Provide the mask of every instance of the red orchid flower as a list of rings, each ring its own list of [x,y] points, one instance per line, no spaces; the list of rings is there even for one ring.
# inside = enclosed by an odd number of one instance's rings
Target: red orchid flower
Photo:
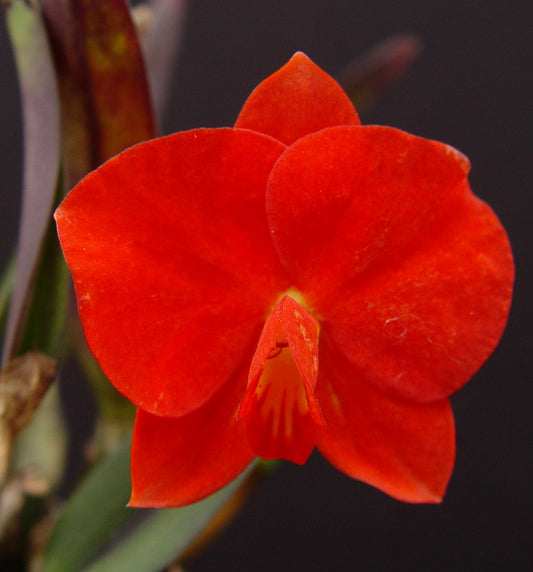
[[[469,161],[454,148],[383,126],[361,126],[354,107],[336,82],[299,52],[284,67],[261,83],[247,100],[233,128],[191,130],[146,142],[128,149],[89,175],[71,191],[56,213],[59,237],[74,278],[81,318],[90,348],[113,384],[138,407],[132,447],[132,506],[181,506],[207,496],[235,478],[256,456],[304,463],[315,446],[336,468],[403,501],[440,502],[455,462],[454,422],[448,396],[462,386],[490,355],[501,335],[509,312],[514,266],[506,233],[491,209],[472,194],[467,181]]]

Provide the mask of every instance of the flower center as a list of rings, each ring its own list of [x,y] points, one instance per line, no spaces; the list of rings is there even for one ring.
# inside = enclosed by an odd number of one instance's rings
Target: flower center
[[[318,370],[318,346],[319,324],[311,314],[291,297],[285,295],[277,304],[266,322],[251,364],[247,389],[239,411],[239,418],[245,420],[248,441],[255,453],[265,459],[283,458],[301,464],[305,462],[313,449],[316,438],[317,426],[324,424],[315,393]]]

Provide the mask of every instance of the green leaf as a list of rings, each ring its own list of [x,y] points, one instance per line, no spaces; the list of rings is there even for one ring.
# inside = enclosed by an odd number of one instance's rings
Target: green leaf
[[[36,6],[31,7],[21,1],[14,1],[7,8],[7,25],[13,48],[21,88],[24,138],[23,196],[22,211],[17,251],[16,266],[4,343],[3,363],[16,355],[28,312],[30,295],[36,278],[45,239],[50,223],[59,174],[60,155],[59,146],[60,128],[58,94],[50,47],[41,13]],[[45,350],[34,345],[33,349]],[[48,327],[43,323],[42,328]]]
[[[1,337],[4,333],[11,294],[15,268],[15,259],[12,255],[4,270],[2,276],[0,279],[0,335]]]
[[[126,507],[130,493],[130,483],[129,466],[130,446],[124,446],[114,454],[99,463],[80,486],[68,502],[53,531],[45,552],[42,572],[71,572],[79,570],[100,547],[106,542],[126,523],[131,519],[136,511]]]
[[[95,562],[82,571],[87,572],[155,572],[161,569],[180,556],[215,515],[238,489],[249,474],[250,467],[245,473],[223,489],[203,500],[192,505],[174,509],[153,510],[145,520],[139,525],[119,544],[107,552]]]
[[[85,572],[140,572],[157,571],[181,554],[238,488],[251,470],[245,471],[237,480],[208,498],[190,506],[174,509],[151,510],[126,508],[131,488],[129,464],[130,446],[125,446],[97,465],[68,502],[53,531],[44,556],[43,572],[71,572],[81,570]],[[87,562],[101,551],[112,540],[110,547],[84,569]]]
[[[23,353],[37,349],[46,354],[57,357],[63,357],[68,348],[68,344],[66,339],[68,306],[70,294],[70,276],[59,245],[55,228],[50,217],[48,229],[40,257],[37,274],[35,278],[29,302],[29,309],[18,347],[18,353]]]

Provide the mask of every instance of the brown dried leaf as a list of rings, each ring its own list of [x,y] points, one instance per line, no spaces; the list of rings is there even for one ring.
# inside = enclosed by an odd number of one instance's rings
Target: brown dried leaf
[[[2,480],[8,467],[12,441],[16,434],[29,423],[48,389],[55,378],[57,370],[57,362],[45,355],[38,352],[30,352],[13,360],[0,372],[0,481]]]

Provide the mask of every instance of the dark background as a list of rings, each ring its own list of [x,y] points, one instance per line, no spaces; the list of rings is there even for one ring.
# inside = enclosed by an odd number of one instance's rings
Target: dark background
[[[291,0],[193,0],[189,13],[187,31],[164,127],[166,132],[202,126],[231,125],[248,93],[262,79],[282,65],[297,50],[303,50],[328,72],[335,74],[357,54],[398,31],[415,33],[424,41],[425,51],[404,80],[362,117],[363,122],[385,124],[449,143],[464,152],[472,161],[471,185],[477,194],[492,205],[510,235],[516,259],[517,273],[515,295],[508,328],[498,349],[471,382],[452,398],[457,426],[457,462],[444,503],[435,507],[403,504],[334,470],[316,453],[303,468],[285,462],[255,490],[244,510],[212,547],[189,567],[190,572],[300,570],[408,570],[412,571],[479,570],[533,570],[531,481],[532,471],[531,355],[532,289],[530,228],[532,217],[532,39],[533,21],[530,1],[452,0],[407,1]],[[0,33],[0,262],[4,263],[15,241],[21,172],[20,113],[15,73],[3,24]],[[78,418],[76,428],[85,435],[90,430],[89,419]],[[82,382],[72,378],[72,387]]]

